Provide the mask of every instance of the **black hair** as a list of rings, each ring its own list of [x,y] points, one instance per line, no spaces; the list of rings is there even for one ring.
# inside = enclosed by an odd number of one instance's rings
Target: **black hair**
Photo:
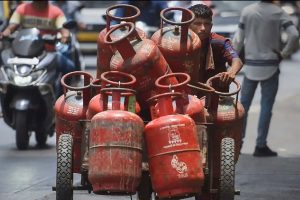
[[[188,8],[190,10],[194,13],[196,18],[203,18],[212,20],[212,17],[213,13],[211,9],[207,6],[203,4],[197,4],[195,5],[194,5]]]

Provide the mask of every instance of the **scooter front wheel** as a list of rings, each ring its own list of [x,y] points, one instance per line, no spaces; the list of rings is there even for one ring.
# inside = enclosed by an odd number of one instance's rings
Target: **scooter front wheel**
[[[16,145],[19,150],[24,150],[28,148],[29,142],[29,134],[27,124],[27,120],[26,122],[27,117],[27,113],[23,111],[17,111],[14,113],[15,119],[16,139]]]

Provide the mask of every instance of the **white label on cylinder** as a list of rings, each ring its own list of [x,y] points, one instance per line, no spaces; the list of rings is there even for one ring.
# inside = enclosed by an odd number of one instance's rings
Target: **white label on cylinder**
[[[173,155],[173,157],[171,161],[171,164],[172,168],[176,169],[176,170],[178,173],[178,178],[183,178],[188,177],[188,168],[185,162],[183,162],[179,161],[177,155]]]

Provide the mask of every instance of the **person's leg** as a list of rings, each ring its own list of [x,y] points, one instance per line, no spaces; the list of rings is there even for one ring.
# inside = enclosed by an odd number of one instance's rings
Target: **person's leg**
[[[272,115],[272,110],[276,95],[278,90],[279,80],[279,72],[275,74],[270,78],[261,82],[261,110],[259,118],[258,131],[258,136],[256,140],[256,143],[257,147],[265,147],[267,144],[267,139],[269,128],[270,123]]]
[[[75,66],[73,61],[68,58],[61,53],[59,52],[57,52],[58,61],[59,69],[58,69],[62,74],[63,75],[64,75],[75,70]]]
[[[60,79],[62,76],[66,74],[75,70],[75,67],[73,62],[62,54],[63,53],[57,52],[56,55],[58,67],[57,72],[57,79]],[[59,97],[62,93],[62,87],[60,83],[60,80],[59,80],[56,82],[56,86],[55,91],[57,97]]]
[[[240,98],[241,103],[243,106],[245,110],[245,115],[242,132],[242,143],[245,136],[246,130],[247,121],[248,113],[250,107],[256,90],[258,83],[258,81],[254,81],[249,79],[245,76],[244,77],[241,90],[241,100]]]

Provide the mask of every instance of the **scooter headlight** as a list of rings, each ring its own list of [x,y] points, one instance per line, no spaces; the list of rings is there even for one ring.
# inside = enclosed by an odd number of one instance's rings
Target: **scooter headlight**
[[[26,77],[18,76],[17,75],[14,77],[14,81],[16,85],[19,85],[24,86],[29,85],[32,81],[32,77],[30,76],[24,76]]]
[[[25,86],[32,84],[35,82],[38,82],[42,77],[44,73],[45,75],[45,71],[43,70],[39,70],[35,71],[31,71],[31,73],[27,76],[23,76],[15,75],[13,79],[13,80],[16,85]]]

